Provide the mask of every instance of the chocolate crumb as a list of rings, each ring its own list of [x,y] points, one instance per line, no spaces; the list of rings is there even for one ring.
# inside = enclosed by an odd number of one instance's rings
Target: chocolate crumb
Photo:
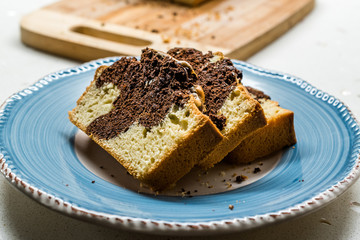
[[[213,35],[212,34],[211,39],[215,39],[216,37],[217,36]]]
[[[112,174],[109,176],[114,177],[116,177]]]
[[[104,167],[102,166],[99,167],[102,169],[104,169]]]
[[[91,183],[95,184],[93,183],[95,183],[94,179]]]
[[[257,167],[255,168],[254,169],[253,173],[255,174],[261,171],[261,169]]]
[[[234,208],[234,206],[230,204],[229,207],[230,210],[233,210]]]
[[[151,32],[154,33],[159,33],[159,30],[157,29],[152,29]]]
[[[243,175],[239,175],[241,176],[237,176],[235,180],[236,183],[241,183],[247,179],[247,177]]]
[[[173,12],[173,16],[177,16],[179,14],[177,12]]]

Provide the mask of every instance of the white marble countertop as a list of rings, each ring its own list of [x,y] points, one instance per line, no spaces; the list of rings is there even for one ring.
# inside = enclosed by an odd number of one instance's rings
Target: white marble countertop
[[[249,59],[248,62],[262,67],[287,73],[300,77],[318,88],[335,96],[347,104],[357,118],[360,119],[360,55],[360,1],[356,0],[339,1],[335,0],[317,0],[315,8],[311,14],[282,37]],[[4,178],[0,176],[0,239],[183,239],[183,237],[155,236],[117,230],[84,222],[61,215],[37,203],[15,189]],[[1,75],[0,86],[0,102],[4,102],[7,97],[31,84],[46,74],[62,69],[75,66],[80,63],[35,50],[24,45],[20,42],[19,22],[22,16],[51,2],[51,0],[17,0],[13,1],[0,1],[0,25],[1,29],[0,46],[0,71]],[[193,239],[267,239],[354,239],[360,239],[360,208],[350,204],[354,202],[360,202],[360,181],[357,181],[347,192],[325,207],[315,212],[293,220],[250,231],[229,235],[209,237],[198,237]]]

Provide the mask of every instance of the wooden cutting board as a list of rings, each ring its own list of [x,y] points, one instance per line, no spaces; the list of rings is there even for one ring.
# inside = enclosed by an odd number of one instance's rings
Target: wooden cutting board
[[[62,0],[38,10],[24,17],[21,22],[21,38],[24,43],[35,48],[74,59],[85,61],[110,56],[129,55],[138,56],[143,48],[148,47],[165,51],[172,47],[193,47],[205,51],[210,50],[223,52],[229,57],[239,59],[246,59],[261,49],[284,33],[303,18],[313,9],[314,0],[219,0],[208,1],[195,7],[181,5],[164,1],[138,0]]]

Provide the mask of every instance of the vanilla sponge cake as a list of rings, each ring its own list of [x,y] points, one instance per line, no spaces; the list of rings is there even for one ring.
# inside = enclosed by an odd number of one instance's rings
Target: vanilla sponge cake
[[[259,158],[267,156],[286,147],[290,146],[296,143],[296,139],[294,127],[294,113],[291,111],[280,107],[278,102],[271,100],[269,96],[260,91],[250,87],[247,87],[248,91],[255,99],[259,101],[264,110],[267,121],[267,125],[251,134],[240,143],[226,158],[227,161],[234,163],[247,163]]]
[[[223,138],[221,134],[209,118],[200,111],[204,102],[202,89],[196,84],[197,77],[190,65],[185,62],[178,61],[165,54],[146,48],[142,53],[140,61],[133,58],[122,58],[109,67],[103,66],[97,69],[94,79],[77,102],[77,106],[69,113],[70,120],[123,165],[129,173],[155,190],[161,190],[170,186],[188,172],[204,158]]]
[[[256,130],[266,125],[265,115],[259,102],[252,98],[244,86],[241,84],[242,72],[235,67],[229,58],[224,58],[223,54],[209,52],[205,54],[195,49],[189,48],[175,48],[168,51],[169,54],[177,59],[186,61],[191,64],[195,72],[198,76],[198,83],[204,91],[205,97],[204,110],[204,114],[208,115],[217,127],[224,137],[220,143],[208,154],[202,159],[198,165],[203,168],[209,168],[220,161],[230,152],[237,147],[246,136]]]

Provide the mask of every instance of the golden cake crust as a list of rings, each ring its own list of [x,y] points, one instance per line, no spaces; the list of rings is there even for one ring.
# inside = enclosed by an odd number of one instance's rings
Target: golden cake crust
[[[248,136],[230,153],[226,156],[225,160],[232,163],[238,164],[247,163],[272,154],[286,147],[293,145],[297,142],[294,127],[294,113],[287,109],[281,108],[278,104],[278,102],[267,99],[261,101],[263,106],[268,105],[264,109],[266,115],[267,123],[265,127],[259,129]]]
[[[213,167],[217,163],[221,161],[227,154],[235,149],[248,135],[262,127],[266,126],[266,121],[264,113],[262,108],[260,104],[254,99],[250,95],[246,89],[243,85],[238,85],[237,88],[250,106],[248,108],[249,112],[238,120],[234,125],[224,136],[221,142],[200,162],[199,166],[206,169]]]

